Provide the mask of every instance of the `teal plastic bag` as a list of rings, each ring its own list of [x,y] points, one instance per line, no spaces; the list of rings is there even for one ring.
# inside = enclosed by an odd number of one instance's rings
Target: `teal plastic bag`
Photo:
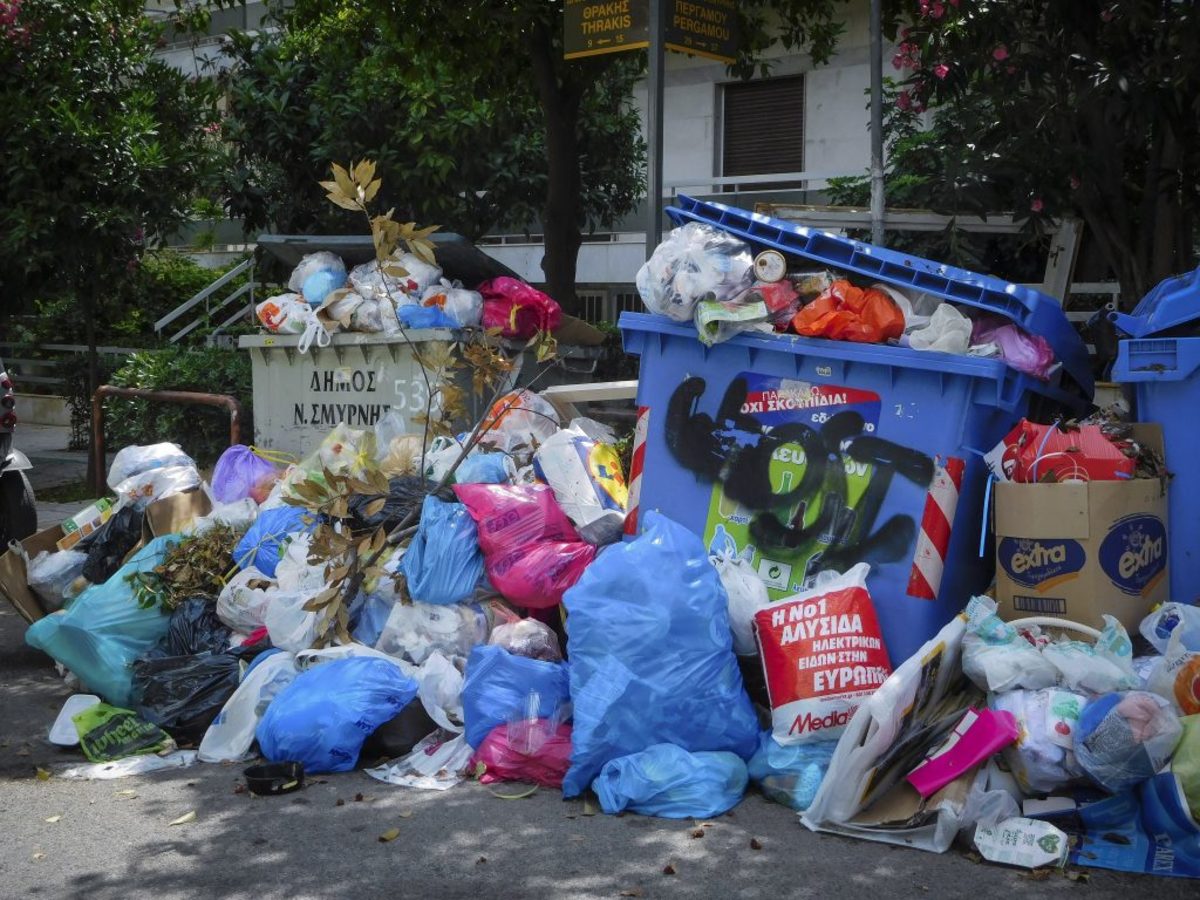
[[[747,766],[740,757],[730,752],[706,752],[690,753],[672,744],[656,744],[641,752],[609,761],[592,784],[604,813],[615,814],[626,810],[642,814],[672,818],[706,818],[719,815],[734,807],[743,797],[748,781]]]
[[[406,578],[409,593],[414,600],[422,603],[445,605],[469,600],[484,573],[484,559],[479,547],[477,526],[464,505],[459,503],[442,501],[433,495],[427,495],[423,502],[418,531],[399,565]]]
[[[610,760],[635,754],[655,744],[670,743],[689,751],[730,751],[747,760],[758,746],[759,722],[747,695],[733,650],[726,593],[716,569],[709,562],[705,546],[695,534],[653,510],[645,514],[646,531],[631,542],[612,545],[603,550],[564,597],[568,637],[570,689],[573,706],[572,765],[564,782],[564,797],[581,794]]]
[[[161,564],[169,549],[181,540],[179,535],[167,535],[155,539],[145,546],[104,583],[89,587],[73,600],[68,609],[37,621],[26,632],[26,643],[44,652],[75,674],[86,688],[114,706],[125,708],[132,704],[132,663],[156,645],[167,634],[171,616],[157,604],[145,607],[140,605],[129,582],[130,575],[148,572]]]

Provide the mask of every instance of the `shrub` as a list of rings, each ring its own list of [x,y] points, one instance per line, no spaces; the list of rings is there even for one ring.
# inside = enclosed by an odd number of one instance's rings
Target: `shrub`
[[[242,425],[244,439],[249,441],[252,433],[251,404],[251,366],[248,354],[234,350],[211,348],[173,348],[135,353],[111,376],[110,383],[119,386],[158,390],[194,391],[233,395],[243,406]],[[211,465],[228,445],[228,413],[222,409],[199,406],[186,406],[110,397],[105,403],[106,439],[110,448],[115,449],[131,444],[144,444],[167,440],[177,443],[203,467]]]

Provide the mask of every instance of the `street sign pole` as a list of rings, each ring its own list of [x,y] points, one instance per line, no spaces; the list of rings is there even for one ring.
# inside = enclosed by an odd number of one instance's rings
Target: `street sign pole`
[[[663,126],[666,6],[674,0],[649,0],[649,50],[647,124],[648,157],[647,162],[647,209],[646,254],[647,260],[660,242],[662,234],[661,213],[661,201],[663,193]]]
[[[882,47],[881,0],[871,0],[870,7],[870,202],[872,243],[878,246],[884,246],[884,217],[885,207],[882,114]]]

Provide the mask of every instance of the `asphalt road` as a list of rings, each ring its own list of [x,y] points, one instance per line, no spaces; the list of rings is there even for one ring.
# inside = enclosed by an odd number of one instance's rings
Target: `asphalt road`
[[[295,795],[261,799],[237,790],[241,766],[202,765],[150,776],[91,782],[35,777],[37,766],[53,772],[82,758],[49,745],[46,733],[68,691],[45,658],[22,644],[23,622],[5,606],[0,617],[0,896],[30,898],[86,897],[90,900],[215,897],[251,900],[317,898],[537,898],[696,897],[749,898],[807,897],[884,899],[970,896],[975,900],[1071,895],[1092,900],[1147,895],[1159,900],[1197,897],[1196,883],[1094,872],[1085,884],[1056,873],[1039,880],[1017,870],[977,863],[957,851],[941,855],[809,833],[792,812],[752,794],[731,813],[699,828],[695,822],[624,816],[584,815],[583,805],[546,790],[524,800],[501,799],[473,782],[439,794],[389,786],[357,772],[317,778]],[[167,824],[191,811],[195,820],[177,827]],[[396,839],[380,843],[379,836],[396,827]]]

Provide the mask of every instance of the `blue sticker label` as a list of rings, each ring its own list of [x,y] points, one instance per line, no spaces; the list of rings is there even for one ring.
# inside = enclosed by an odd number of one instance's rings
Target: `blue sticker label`
[[[1157,581],[1166,568],[1167,558],[1166,531],[1163,522],[1157,517],[1144,514],[1136,514],[1122,518],[1115,523],[1100,545],[1099,560],[1101,568],[1112,584],[1124,593],[1133,596],[1143,596]]]
[[[1051,580],[1061,581],[1074,576],[1083,569],[1086,562],[1086,553],[1079,543],[1072,540],[1048,539],[1003,538],[999,547],[999,560],[1002,567],[1012,581],[1027,588],[1039,588]]]

